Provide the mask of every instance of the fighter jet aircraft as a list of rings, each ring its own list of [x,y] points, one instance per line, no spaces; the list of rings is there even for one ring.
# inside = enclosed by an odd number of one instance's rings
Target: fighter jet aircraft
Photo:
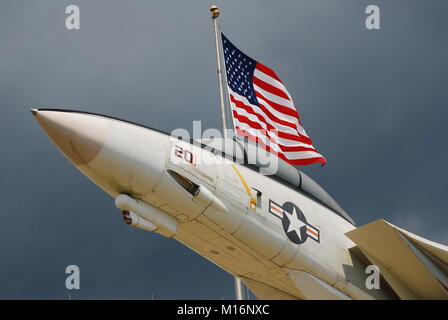
[[[238,276],[259,299],[448,299],[448,247],[427,240],[382,220],[358,227],[345,211],[313,180],[279,158],[273,171],[266,170],[267,156],[253,145],[234,139],[183,140],[151,128],[111,117],[90,113],[66,110],[32,109],[32,113],[49,137],[64,155],[91,180],[113,197],[127,224],[177,240],[233,275]],[[370,265],[378,266],[380,284],[372,288],[367,285]]]

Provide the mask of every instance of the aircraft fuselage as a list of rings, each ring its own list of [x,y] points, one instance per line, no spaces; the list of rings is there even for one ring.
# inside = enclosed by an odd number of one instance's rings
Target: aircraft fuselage
[[[312,197],[258,172],[249,166],[227,158],[214,150],[130,123],[98,115],[66,111],[34,110],[35,116],[48,135],[69,160],[91,180],[114,198],[118,207],[124,211],[127,223],[177,240],[230,273],[241,278],[259,298],[286,299],[389,299],[389,292],[386,287],[371,291],[365,288],[366,265],[349,250],[355,245],[344,233],[355,229],[354,225]]]

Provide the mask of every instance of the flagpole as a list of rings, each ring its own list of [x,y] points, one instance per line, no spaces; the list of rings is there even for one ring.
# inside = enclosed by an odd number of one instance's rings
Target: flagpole
[[[214,27],[216,50],[217,69],[218,79],[220,97],[221,111],[222,122],[223,132],[223,137],[228,139],[227,132],[227,125],[225,109],[224,91],[224,87],[222,71],[221,54],[220,55],[221,49],[220,33],[218,20],[219,14],[219,9],[215,6],[210,6],[210,10],[212,14],[212,19]]]
[[[225,109],[224,90],[224,84],[222,71],[221,54],[221,39],[218,20],[219,14],[219,9],[215,6],[211,6],[210,10],[212,14],[212,19],[214,27],[215,38],[216,50],[217,70],[220,96],[221,112],[223,132],[223,136],[226,140],[228,138],[227,131],[227,126]],[[234,276],[235,296],[236,300],[243,300],[244,295],[243,292],[243,284],[240,278]]]

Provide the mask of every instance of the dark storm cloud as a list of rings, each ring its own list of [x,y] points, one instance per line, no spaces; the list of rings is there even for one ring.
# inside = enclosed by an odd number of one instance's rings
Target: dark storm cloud
[[[0,298],[67,298],[64,269],[70,263],[81,267],[81,290],[72,296],[78,298],[151,298],[152,294],[157,298],[231,298],[233,281],[230,276],[179,243],[123,225],[111,198],[80,174],[54,147],[28,112],[28,106],[82,109],[124,118],[168,131],[180,127],[190,128],[193,120],[203,120],[203,127],[220,127],[212,33],[207,1],[27,1],[8,0],[0,3],[0,141],[2,147],[0,173]],[[303,122],[318,148],[328,159],[327,166],[303,168],[332,194],[360,225],[382,218],[436,241],[447,242],[446,191],[448,176],[445,167],[448,150],[446,142],[447,94],[448,23],[443,15],[447,8],[445,1],[308,1],[275,2],[249,1],[219,1],[222,11],[222,29],[240,49],[278,71],[300,109]],[[68,32],[64,27],[65,6],[76,3],[81,8],[81,30]],[[373,2],[381,8],[381,31],[367,31],[364,26],[365,7]]]

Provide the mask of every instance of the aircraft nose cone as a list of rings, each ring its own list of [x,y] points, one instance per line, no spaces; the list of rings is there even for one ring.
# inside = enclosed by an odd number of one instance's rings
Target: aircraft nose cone
[[[98,117],[77,113],[32,109],[31,112],[52,141],[67,158],[77,166],[89,163],[97,157],[104,145],[107,128],[105,121],[100,117]]]

